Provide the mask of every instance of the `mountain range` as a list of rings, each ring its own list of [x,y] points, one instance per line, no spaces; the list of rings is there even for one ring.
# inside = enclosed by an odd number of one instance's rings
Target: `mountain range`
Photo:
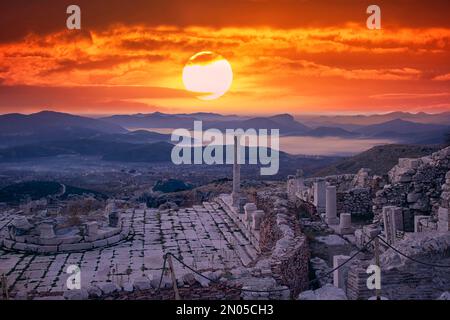
[[[443,142],[445,135],[450,132],[450,112],[439,115],[399,113],[392,113],[388,115],[358,116],[340,116],[330,117],[319,116],[323,121],[321,126],[316,120],[304,123],[288,114],[263,117],[242,117],[234,115],[227,116],[214,113],[172,114],[159,113],[127,115],[118,115],[96,119],[69,114],[49,111],[43,111],[29,115],[17,114],[0,115],[0,154],[3,160],[24,158],[27,154],[38,156],[64,154],[100,154],[106,158],[113,159],[109,152],[132,152],[150,144],[161,147],[158,143],[170,144],[170,135],[149,131],[153,128],[181,128],[192,129],[194,121],[202,120],[204,129],[215,128],[220,130],[231,129],[279,129],[282,136],[328,137],[336,137],[344,139],[390,139],[399,143],[418,144],[438,144]],[[343,121],[354,120],[353,129],[341,127]],[[422,123],[397,118],[391,119],[395,116],[421,119]],[[374,124],[361,125],[362,116],[367,121]],[[423,119],[432,119],[432,123],[424,123]],[[383,122],[377,123],[381,119],[389,119]]]

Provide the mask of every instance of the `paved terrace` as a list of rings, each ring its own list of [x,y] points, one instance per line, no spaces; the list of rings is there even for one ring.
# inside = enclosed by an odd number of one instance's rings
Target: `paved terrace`
[[[73,264],[80,266],[82,286],[93,284],[101,285],[109,281],[126,283],[142,277],[143,273],[151,279],[158,281],[161,273],[164,253],[170,252],[179,257],[187,264],[200,271],[210,271],[236,268],[248,265],[258,254],[255,248],[223,209],[217,203],[203,203],[203,205],[178,210],[136,209],[129,209],[121,213],[125,224],[131,227],[135,234],[132,238],[112,246],[76,253],[66,253],[47,255],[36,255],[0,250],[0,273],[6,273],[11,294],[35,291],[44,295],[65,291],[68,275],[66,271],[68,266]],[[190,272],[174,261],[177,278]],[[0,216],[0,229],[9,222],[8,217]]]

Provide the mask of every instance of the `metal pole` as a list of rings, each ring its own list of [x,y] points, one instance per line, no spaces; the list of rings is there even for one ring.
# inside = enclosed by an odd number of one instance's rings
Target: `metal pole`
[[[1,279],[3,295],[7,301],[8,300],[9,300],[8,286],[7,281],[7,277],[3,274],[2,273]]]
[[[175,300],[181,300],[180,297],[177,285],[176,277],[172,262],[171,255],[168,255],[168,259],[169,267],[171,272],[171,276],[173,284],[173,288],[175,293]]]
[[[379,240],[378,236],[377,236],[374,241],[375,251],[375,258],[377,267],[381,270],[380,264],[379,249]],[[380,289],[376,287],[376,298],[377,300],[381,300],[381,289]]]

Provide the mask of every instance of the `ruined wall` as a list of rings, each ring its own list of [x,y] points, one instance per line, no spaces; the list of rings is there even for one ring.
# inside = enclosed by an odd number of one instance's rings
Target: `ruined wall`
[[[301,232],[297,216],[290,203],[285,192],[279,192],[269,191],[257,193],[257,207],[267,212],[261,224],[260,235],[260,247],[270,251],[271,268],[273,273],[273,277],[280,283],[289,287],[293,296],[308,288],[308,275],[309,271],[308,267],[310,254],[306,236]]]
[[[436,215],[441,201],[442,185],[444,184],[446,174],[450,169],[450,146],[428,156],[415,159],[399,159],[399,163],[388,173],[388,180],[389,184],[385,185],[383,189],[378,191],[373,202],[373,210],[376,217],[379,217],[383,206],[392,205],[402,207],[405,224],[405,231],[414,231],[414,216],[423,215]]]
[[[339,192],[336,194],[337,200],[337,213],[350,213],[354,217],[372,217],[372,203],[371,190],[368,188],[354,188],[344,192]]]
[[[408,299],[435,299],[450,288],[450,274],[447,268],[441,268],[420,264],[410,260],[389,249],[380,256],[381,272],[381,294],[389,299],[403,300]],[[433,264],[444,265],[450,265],[450,232],[438,234],[434,233],[419,233],[409,234],[407,238],[400,242],[396,243],[395,247],[403,253],[420,261]],[[367,299],[375,294],[374,290],[368,290],[366,283],[368,276],[365,271],[369,264],[374,264],[374,261],[369,262],[356,260],[349,268],[347,284],[347,294],[350,299]]]
[[[313,188],[314,182],[321,180],[325,180],[328,185],[336,186],[337,192],[337,208],[338,214],[343,213],[350,213],[354,217],[370,217],[373,215],[372,210],[372,198],[374,194],[374,190],[380,186],[380,177],[375,177],[370,174],[370,170],[363,168],[356,174],[350,174],[334,175],[321,178],[315,178],[305,179],[294,176],[288,177],[287,188],[288,199],[296,204],[296,206],[306,210],[311,211],[307,204],[313,202]]]

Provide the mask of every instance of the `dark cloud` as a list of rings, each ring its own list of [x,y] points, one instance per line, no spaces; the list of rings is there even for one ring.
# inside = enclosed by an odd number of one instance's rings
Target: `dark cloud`
[[[66,10],[67,6],[76,3],[82,8],[82,29],[87,30],[101,30],[113,24],[142,24],[152,26],[158,25],[227,27],[234,26],[268,26],[286,28],[313,26],[335,26],[350,22],[364,24],[367,17],[365,8],[372,3],[368,1],[340,0],[331,1],[295,0],[262,1],[248,0],[170,0],[158,1],[136,0],[59,0],[17,0],[13,1],[1,1],[0,6],[0,42],[16,41],[30,33],[47,34],[64,29],[67,17]],[[448,16],[450,5],[449,0],[378,0],[377,4],[382,8],[382,23],[384,27],[392,26],[415,27],[450,27]]]
[[[147,104],[137,101],[132,101],[135,99],[157,99],[190,97],[191,95],[184,90],[156,87],[130,86],[94,86],[60,87],[26,86],[21,85],[13,86],[0,85],[0,113],[10,112],[12,110],[31,108],[76,109],[97,109],[105,111],[114,108],[136,108],[148,106]]]
[[[48,70],[43,71],[40,75],[46,75],[58,72],[66,72],[76,70],[93,70],[98,69],[102,70],[106,69],[111,68],[118,65],[135,61],[140,60],[148,62],[153,62],[162,61],[167,58],[163,55],[153,54],[145,54],[147,55],[119,56],[107,56],[100,59],[92,59],[88,57],[80,59],[66,59],[57,61],[57,66]]]

